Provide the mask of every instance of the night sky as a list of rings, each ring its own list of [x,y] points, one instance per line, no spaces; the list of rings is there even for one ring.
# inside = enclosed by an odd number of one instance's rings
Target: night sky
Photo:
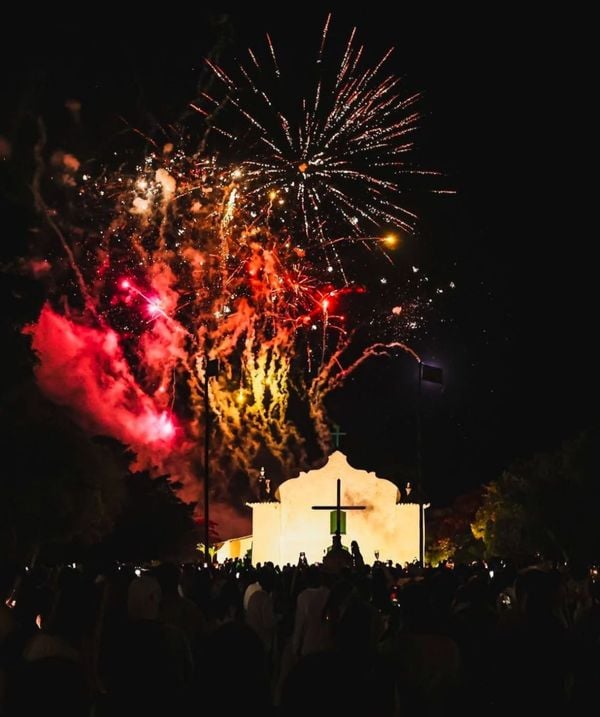
[[[423,444],[426,490],[437,504],[494,477],[514,460],[554,447],[597,420],[597,380],[596,376],[593,239],[583,227],[584,181],[574,167],[585,148],[580,122],[582,47],[564,53],[564,38],[576,39],[564,18],[529,18],[506,11],[500,16],[457,15],[424,10],[394,21],[382,12],[334,13],[331,36],[346,36],[355,23],[373,61],[391,45],[397,47],[389,68],[405,78],[406,88],[424,92],[418,155],[420,165],[443,171],[456,196],[415,195],[410,200],[420,217],[416,236],[407,241],[406,258],[441,283],[455,282],[456,288],[438,301],[426,334],[417,334],[412,343],[426,361],[444,367],[445,388],[427,387],[423,397]],[[176,7],[164,16],[137,18],[136,22],[104,17],[59,19],[27,28],[18,52],[3,49],[5,99],[0,134],[10,134],[24,107],[38,108],[59,137],[65,99],[81,99],[86,138],[74,138],[89,149],[101,145],[128,120],[134,126],[150,126],[155,119],[165,124],[180,114],[193,94],[201,72],[203,56],[220,35],[225,43],[222,58],[232,57],[247,46],[261,43],[266,29],[291,57],[315,53],[325,12],[301,12],[297,4],[270,12],[247,9],[222,21]],[[328,403],[331,417],[347,434],[342,445],[354,465],[387,474],[415,465],[416,366],[407,356],[367,366]],[[1,250],[5,260],[24,246],[16,211],[9,213],[14,222]]]

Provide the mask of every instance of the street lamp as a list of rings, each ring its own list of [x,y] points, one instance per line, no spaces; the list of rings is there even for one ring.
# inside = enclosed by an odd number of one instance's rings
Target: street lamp
[[[419,560],[422,568],[424,568],[425,545],[424,544],[424,501],[423,484],[422,451],[422,419],[421,415],[422,381],[443,385],[443,369],[426,364],[425,365],[419,357],[418,362],[418,386],[417,409],[417,475],[419,506]]]
[[[204,490],[204,515],[205,537],[204,543],[205,551],[205,564],[208,569],[210,560],[209,509],[209,481],[210,477],[209,464],[209,449],[211,422],[211,418],[209,396],[209,378],[218,376],[219,363],[217,359],[210,359],[206,357],[204,384],[204,401],[205,423],[204,464],[205,471]]]

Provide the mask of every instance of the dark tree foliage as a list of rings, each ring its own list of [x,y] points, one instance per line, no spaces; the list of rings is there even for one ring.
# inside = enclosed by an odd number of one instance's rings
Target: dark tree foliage
[[[476,489],[455,499],[450,507],[431,509],[427,513],[427,561],[434,565],[451,558],[457,562],[467,562],[480,559],[483,553],[484,546],[482,541],[474,536],[471,527],[482,501],[481,489]]]
[[[200,537],[198,528],[193,516],[195,504],[184,504],[173,491],[175,487],[166,475],[153,478],[146,472],[128,474],[124,482],[125,496],[124,508],[116,522],[115,528],[103,543],[94,551],[108,559],[139,563],[162,559],[181,560],[189,560],[197,557],[195,549]]]
[[[507,556],[521,559],[537,555],[556,560],[576,560],[590,563],[600,558],[600,524],[597,518],[599,490],[598,479],[600,472],[600,429],[594,428],[586,431],[574,439],[566,442],[556,452],[540,454],[505,471],[500,478],[485,487],[483,503],[477,514],[473,527],[474,534],[484,540],[487,554]]]
[[[94,441],[70,419],[64,410],[46,400],[32,383],[25,383],[3,398],[0,416],[0,428],[3,438],[3,463],[0,481],[0,540],[7,555],[14,559],[28,560],[34,553],[52,551],[53,546],[73,544],[85,545],[97,542],[112,529],[123,502],[123,471],[109,448]]]

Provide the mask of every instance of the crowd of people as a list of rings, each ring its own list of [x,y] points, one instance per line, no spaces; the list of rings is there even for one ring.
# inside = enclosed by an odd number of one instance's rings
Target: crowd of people
[[[140,572],[128,566],[37,569],[21,574],[15,591],[15,573],[6,565],[2,572],[0,614],[0,716],[51,714],[103,717],[107,715],[202,714],[208,709],[221,715],[249,713],[292,715],[308,714],[413,715],[537,713],[575,712],[594,700],[600,665],[600,602],[595,582],[587,569],[554,570],[537,566],[519,570],[508,564],[492,572],[483,563],[423,570],[417,566],[365,565],[357,545],[347,562],[327,561],[322,565],[251,566],[248,561],[228,561],[209,569],[194,565],[161,564]]]

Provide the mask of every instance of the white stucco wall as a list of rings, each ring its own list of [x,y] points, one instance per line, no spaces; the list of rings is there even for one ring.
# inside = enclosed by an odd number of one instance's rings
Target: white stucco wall
[[[277,502],[249,503],[253,510],[252,521],[253,525],[252,546],[252,564],[270,561],[277,565],[281,565],[285,563],[281,558],[280,546],[281,526],[281,504]]]
[[[419,559],[419,505],[408,503],[406,504],[400,504],[396,506],[396,522],[398,558],[393,560],[402,564],[406,562],[411,562]]]
[[[217,561],[222,563],[226,559],[243,559],[252,545],[252,535],[226,540],[216,553]]]

